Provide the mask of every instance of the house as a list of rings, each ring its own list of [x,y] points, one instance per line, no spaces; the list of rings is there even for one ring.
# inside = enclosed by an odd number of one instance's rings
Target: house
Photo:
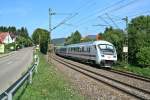
[[[10,32],[0,32],[0,44],[7,44],[15,42],[14,41],[11,37],[9,33]]]

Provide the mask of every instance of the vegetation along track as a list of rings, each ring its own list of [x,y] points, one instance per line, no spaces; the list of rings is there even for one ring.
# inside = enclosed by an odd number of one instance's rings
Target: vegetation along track
[[[57,58],[53,56],[53,59],[62,64],[68,67],[81,73],[91,78],[104,83],[105,84],[106,84],[112,87],[122,91],[135,97],[139,99],[149,99],[150,97],[150,92],[138,87],[133,86],[122,82],[115,79],[111,78],[107,76],[105,76],[101,74],[96,72],[82,67],[64,60],[65,59],[59,58],[57,56]]]

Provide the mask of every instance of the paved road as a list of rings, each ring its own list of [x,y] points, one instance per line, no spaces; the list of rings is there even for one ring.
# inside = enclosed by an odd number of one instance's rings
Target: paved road
[[[29,48],[25,48],[18,51],[17,51],[11,55],[1,58],[0,59],[0,94],[4,91],[18,79],[20,78],[22,74],[26,71],[32,62],[33,56],[33,51],[32,49],[34,48],[30,47]]]

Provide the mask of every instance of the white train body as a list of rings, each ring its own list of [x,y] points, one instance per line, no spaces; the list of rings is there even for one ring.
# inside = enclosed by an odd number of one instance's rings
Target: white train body
[[[66,57],[70,57],[75,59],[82,60],[91,61],[102,66],[103,67],[111,67],[111,65],[117,61],[117,55],[115,47],[110,42],[99,40],[101,41],[88,42],[76,44],[69,45],[57,48],[55,52],[56,52],[56,54]]]

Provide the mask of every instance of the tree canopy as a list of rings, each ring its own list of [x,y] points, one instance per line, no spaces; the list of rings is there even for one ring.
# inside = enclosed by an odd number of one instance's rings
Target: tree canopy
[[[148,50],[150,50],[146,48],[149,47],[150,47],[150,16],[141,16],[137,17],[131,20],[131,21],[128,26],[129,42],[129,56],[130,54],[129,59],[130,63],[138,64],[142,64],[140,62],[142,54],[141,52],[143,52],[145,54],[143,51]],[[148,59],[149,61],[150,61],[150,59]],[[144,50],[142,49],[145,48]],[[148,63],[150,64],[150,62]],[[146,58],[146,55],[145,56]]]
[[[71,44],[80,43],[81,41],[82,36],[81,35],[79,31],[78,30],[74,32],[70,35],[72,36],[68,36],[70,37],[66,38],[65,43],[65,45]]]
[[[49,32],[47,30],[39,28],[38,28],[33,32],[32,37],[34,44],[39,44],[40,46],[40,51],[45,54],[47,53],[48,47],[48,43],[50,38],[49,37]]]
[[[111,42],[115,47],[118,55],[118,59],[121,60],[122,58],[122,50],[124,38],[124,34],[122,30],[118,29],[113,29],[111,26],[110,28],[106,28],[102,36],[104,40]]]

